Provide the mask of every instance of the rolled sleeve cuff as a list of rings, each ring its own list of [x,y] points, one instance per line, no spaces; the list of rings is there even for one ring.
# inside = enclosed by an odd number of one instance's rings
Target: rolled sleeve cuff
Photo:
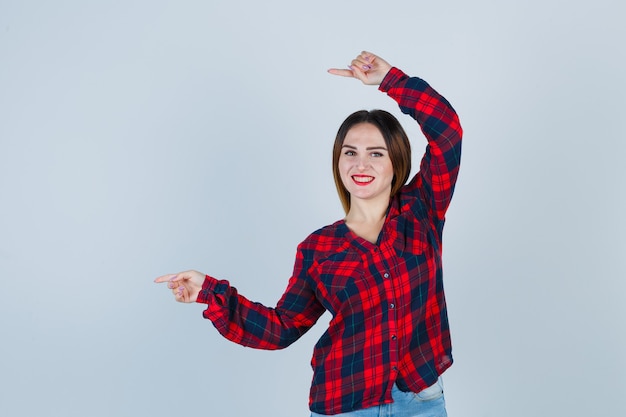
[[[383,80],[379,86],[379,90],[383,92],[387,92],[396,85],[397,85],[398,81],[408,76],[404,72],[399,69],[393,66],[385,76]]]
[[[196,302],[203,304],[210,304],[215,297],[215,293],[218,292],[219,282],[218,280],[208,275],[206,275],[201,289],[198,295]]]

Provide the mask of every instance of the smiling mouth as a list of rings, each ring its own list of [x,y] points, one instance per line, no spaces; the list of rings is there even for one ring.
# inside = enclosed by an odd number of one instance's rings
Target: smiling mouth
[[[374,177],[370,176],[360,175],[353,175],[352,178],[354,182],[358,185],[366,185],[370,183],[374,180]]]

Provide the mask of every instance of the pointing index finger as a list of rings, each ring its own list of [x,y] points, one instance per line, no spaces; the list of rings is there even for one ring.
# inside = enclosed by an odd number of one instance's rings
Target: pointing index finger
[[[330,68],[332,69],[328,69],[328,73],[335,75],[346,77],[354,77],[354,74],[352,70],[348,69],[344,69]]]
[[[168,274],[156,278],[154,281],[156,283],[160,283],[167,282],[176,278],[177,276],[177,274]]]

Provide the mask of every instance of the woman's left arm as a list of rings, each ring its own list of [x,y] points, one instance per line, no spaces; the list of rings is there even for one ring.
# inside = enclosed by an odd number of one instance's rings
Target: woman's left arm
[[[425,81],[416,77],[409,77],[397,68],[391,68],[378,89],[385,92],[397,102],[402,112],[409,115],[417,121],[428,141],[428,145],[421,161],[419,171],[409,184],[408,190],[415,190],[420,192],[433,211],[434,216],[440,221],[444,220],[446,212],[451,200],[458,175],[461,155],[462,128],[457,114],[448,101],[438,93]]]
[[[436,219],[443,221],[452,197],[458,174],[460,162],[462,130],[458,116],[448,101],[423,80],[416,77],[410,77],[381,58],[369,52],[364,51],[355,58],[347,69],[329,69],[329,73],[336,75],[355,78],[367,85],[378,85],[380,90],[386,93],[397,102],[402,112],[411,116],[417,121],[428,141],[427,149],[421,161],[419,172],[409,184],[409,192],[413,190],[421,193],[424,200],[428,202]]]

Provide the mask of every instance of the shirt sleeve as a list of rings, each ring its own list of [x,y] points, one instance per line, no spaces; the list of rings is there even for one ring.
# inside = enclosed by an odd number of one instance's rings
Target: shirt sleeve
[[[448,101],[438,93],[425,81],[416,77],[410,77],[394,66],[389,72],[379,87],[381,91],[385,92],[397,102],[402,112],[409,115],[418,122],[428,142],[425,153],[421,161],[419,171],[404,190],[408,193],[418,193],[431,209],[434,216],[438,221],[443,221],[452,197],[458,174],[460,164],[462,129],[458,116]]]
[[[216,329],[226,338],[243,346],[261,349],[272,350],[285,348],[294,342],[310,329],[324,312],[324,307],[318,302],[314,292],[305,278],[306,272],[302,252],[298,250],[293,274],[284,293],[275,308],[267,307],[259,303],[253,302],[238,293],[237,289],[231,286],[228,281],[222,280],[207,276],[196,302],[208,305],[203,314],[204,318],[211,320]]]

